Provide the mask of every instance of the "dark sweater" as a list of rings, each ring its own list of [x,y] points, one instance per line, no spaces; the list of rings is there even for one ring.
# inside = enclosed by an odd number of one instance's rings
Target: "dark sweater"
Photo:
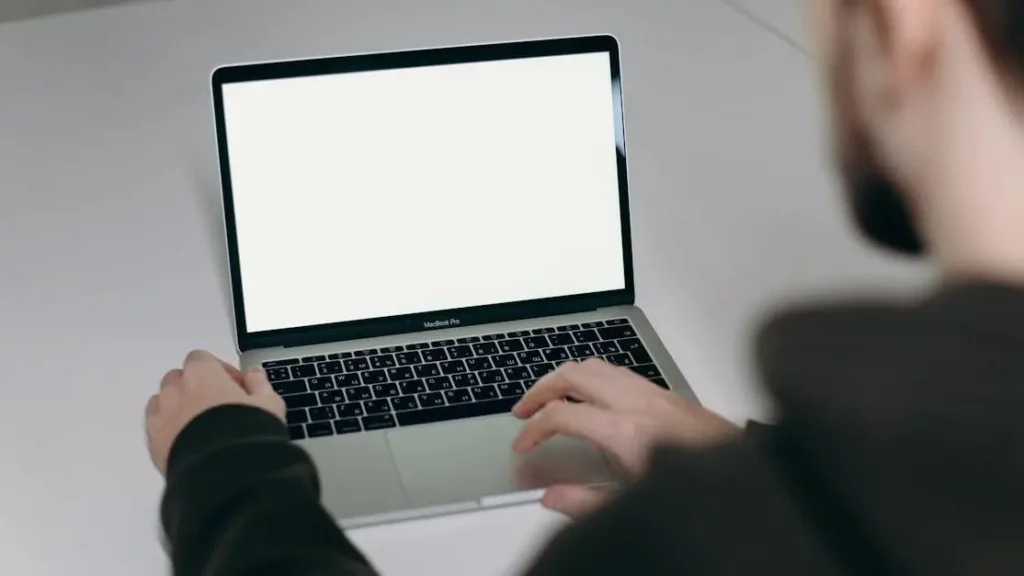
[[[666,575],[805,574],[1024,575],[1024,291],[994,286],[966,286],[946,289],[916,306],[858,304],[791,312],[770,323],[759,337],[759,358],[764,380],[783,414],[777,427],[753,427],[740,442],[700,450],[658,449],[649,473],[605,509],[568,528],[549,545],[528,574],[559,576],[610,574]],[[304,450],[289,442],[285,427],[270,415],[252,408],[232,406],[214,409],[198,417],[183,432],[173,447],[162,513],[177,575],[249,575],[332,576],[375,574],[320,504],[317,473]]]

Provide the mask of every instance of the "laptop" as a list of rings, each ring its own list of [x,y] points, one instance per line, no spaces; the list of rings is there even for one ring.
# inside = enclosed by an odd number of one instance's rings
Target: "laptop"
[[[623,478],[605,454],[581,441],[557,437],[530,455],[514,456],[510,445],[522,425],[509,410],[536,381],[564,363],[595,357],[625,367],[695,403],[695,396],[642,311],[635,304],[618,43],[611,36],[590,36],[227,66],[214,71],[212,81],[236,336],[243,367],[263,365],[275,390],[285,398],[290,436],[312,456],[321,474],[323,502],[343,526],[350,527],[529,502],[554,483],[614,484]]]

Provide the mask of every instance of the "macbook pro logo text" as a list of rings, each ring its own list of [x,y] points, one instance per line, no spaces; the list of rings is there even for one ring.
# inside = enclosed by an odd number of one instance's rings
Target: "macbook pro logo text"
[[[440,328],[460,325],[461,321],[456,318],[449,318],[451,319],[446,319],[431,321],[427,321],[423,323],[424,328],[429,329]]]

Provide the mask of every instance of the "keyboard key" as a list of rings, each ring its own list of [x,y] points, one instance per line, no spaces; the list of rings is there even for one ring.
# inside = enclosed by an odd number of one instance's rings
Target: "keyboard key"
[[[402,426],[406,426],[445,421],[496,414],[508,413],[518,400],[518,398],[503,398],[503,399],[484,402],[479,402],[397,413],[396,417]]]
[[[500,352],[505,353],[512,353],[522,351],[526,348],[521,340],[517,339],[512,339],[510,340],[504,340],[499,342],[498,345]]]
[[[428,390],[435,392],[452,389],[454,386],[450,377],[446,376],[440,376],[436,377],[431,377],[424,380],[426,386]]]
[[[506,398],[513,398],[521,396],[526,393],[523,387],[519,382],[509,382],[505,383],[497,384],[497,389],[501,397]]]
[[[608,326],[612,326],[629,325],[629,320],[622,318],[624,319],[615,319],[606,321],[605,324]]]
[[[277,368],[271,368],[266,370],[268,379],[270,382],[274,382],[288,380],[292,378],[289,368],[285,367],[281,367]]]
[[[662,374],[655,364],[645,364],[647,365],[633,366],[629,368],[641,376],[648,379],[661,377]]]
[[[370,361],[371,367],[375,369],[381,369],[395,367],[397,364],[394,355],[388,354],[371,357]]]
[[[492,334],[486,335],[481,337],[482,341],[486,342],[490,342],[502,340],[506,338],[505,334],[496,333],[498,334]]]
[[[554,364],[550,363],[543,363],[539,364],[535,364],[529,367],[534,378],[538,379],[555,370]]]
[[[388,379],[393,382],[397,382],[415,379],[413,369],[407,366],[391,368],[387,370]]]
[[[371,386],[375,398],[379,399],[384,398],[390,398],[398,396],[400,393],[397,384],[389,383],[385,384],[379,384]]]
[[[345,393],[341,390],[331,390],[319,392],[318,397],[320,401],[320,404],[326,405],[331,404],[335,404],[345,402]]]
[[[380,415],[362,417],[362,422],[363,428],[367,431],[371,431],[396,427],[397,424],[393,415],[389,413]]]
[[[577,343],[583,344],[584,343],[593,343],[602,340],[595,330],[583,330],[572,333],[573,336]]]
[[[404,395],[418,394],[426,392],[426,387],[423,381],[418,379],[416,380],[411,380],[399,383],[400,392]]]
[[[325,362],[317,364],[318,373],[321,375],[332,375],[344,372],[344,369],[340,361],[333,361]]]
[[[556,332],[555,328],[551,327],[546,327],[544,328],[540,328],[532,330],[532,335],[543,335],[552,334]]]
[[[345,394],[349,402],[353,402],[371,400],[373,396],[371,390],[368,386],[361,386],[359,387],[349,388],[345,390]]]
[[[460,338],[455,341],[459,344],[470,344],[480,342],[482,338],[475,336],[470,337]]]
[[[407,352],[405,353],[400,353],[396,355],[397,361],[399,366],[409,366],[423,363],[422,358],[419,352]]]
[[[345,388],[362,385],[359,375],[355,373],[348,373],[334,376],[335,384],[337,388]]]
[[[640,339],[636,338],[629,338],[627,339],[622,339],[617,341],[617,344],[622,352],[632,352],[639,349],[644,350],[645,349]]]
[[[352,403],[338,404],[335,408],[338,418],[353,418],[363,416],[364,414],[363,408],[361,404],[357,402]]]
[[[506,381],[503,373],[499,370],[489,370],[489,371],[478,372],[479,381],[484,385],[500,383]]]
[[[527,365],[539,363],[544,361],[542,353],[536,350],[518,352],[517,357],[521,365]]]
[[[576,324],[566,325],[557,327],[556,330],[558,332],[572,332],[577,331],[581,329],[580,325]]]
[[[465,362],[461,360],[453,360],[455,361],[441,362],[440,367],[442,374],[450,375],[468,372]]]
[[[388,347],[381,347],[378,351],[382,354],[393,354],[404,350],[404,346],[390,346]]]
[[[303,364],[309,364],[314,363],[323,362],[327,360],[326,356],[322,355],[318,355],[314,356],[303,357],[300,362]]]
[[[444,349],[438,349],[434,349],[426,350],[422,352],[422,357],[425,362],[436,362],[445,361],[449,359],[447,354]]]
[[[357,358],[362,358],[367,357],[374,356],[379,354],[379,350],[375,349],[367,349],[354,352],[354,356]]]
[[[532,375],[528,367],[517,366],[518,367],[506,368],[504,370],[504,374],[507,381],[515,381],[531,379]]]
[[[333,425],[329,422],[314,422],[306,425],[306,431],[309,438],[316,438],[334,435],[334,430]]]
[[[422,364],[414,367],[414,371],[417,378],[424,378],[438,376],[441,374],[437,364]]]
[[[364,385],[372,385],[387,382],[388,379],[387,374],[384,370],[365,371],[361,373],[361,378]]]
[[[276,382],[272,382],[271,385],[277,394],[282,396],[302,393],[308,391],[307,385],[304,380],[288,380],[290,381]]]
[[[309,417],[305,409],[296,409],[286,411],[286,420],[289,425],[309,423]]]
[[[457,374],[452,376],[452,381],[455,387],[460,388],[467,388],[479,385],[479,379],[475,373],[468,373],[464,374]]]
[[[492,357],[492,362],[495,368],[505,368],[519,365],[518,364],[515,354],[505,354]]]
[[[499,352],[498,345],[493,342],[481,342],[483,343],[474,344],[472,348],[475,354],[479,356],[488,356],[500,353]]]
[[[449,347],[447,350],[449,357],[453,360],[463,359],[472,357],[474,354],[472,348],[468,345]]]
[[[407,351],[411,351],[422,350],[430,348],[430,345],[427,343],[417,343],[415,344],[409,344],[405,346]]]
[[[613,354],[621,352],[620,351],[617,345],[613,342],[598,342],[593,344],[593,348],[598,354],[603,356]]]
[[[327,356],[328,360],[342,360],[354,357],[352,352],[342,352],[340,353],[331,354]]]
[[[583,359],[595,356],[596,354],[590,344],[579,344],[581,345],[568,346],[569,355],[573,358],[582,360]]]
[[[587,329],[594,329],[599,328],[605,326],[605,322],[597,321],[595,322],[590,322],[581,324],[581,327],[586,330]]]
[[[360,432],[362,431],[362,427],[358,419],[354,418],[350,418],[346,419],[340,419],[333,422],[336,434],[340,435]]]
[[[448,390],[443,393],[445,398],[449,405],[451,405],[469,402],[472,400],[470,392],[465,389],[458,389],[454,390]]]
[[[618,354],[613,354],[605,357],[606,361],[613,365],[625,367],[633,366],[634,362],[631,356],[627,353],[622,353]]]
[[[479,402],[497,399],[499,396],[497,390],[494,386],[483,386],[470,389],[470,391],[474,399]]]
[[[318,391],[331,390],[335,388],[334,382],[331,377],[317,377],[308,379],[307,383],[310,391]]]
[[[391,406],[388,400],[383,399],[379,400],[373,400],[364,402],[364,409],[366,414],[376,414],[389,413],[391,410]]]
[[[301,440],[306,438],[306,435],[304,427],[300,425],[295,426],[289,426],[289,436],[291,440]]]
[[[414,396],[406,396],[391,399],[392,408],[394,411],[415,410],[419,408],[419,406]]]
[[[435,341],[430,344],[432,348],[445,348],[450,346],[454,346],[456,343],[454,339],[450,339]]]
[[[626,339],[618,341],[618,345],[623,352],[629,352],[632,356],[636,364],[648,364],[653,363],[653,359],[641,342],[637,339]]]
[[[286,367],[298,364],[300,363],[299,359],[295,358],[290,359],[286,359],[269,361],[262,363],[263,368],[269,371],[271,368]]]
[[[544,359],[550,362],[563,362],[570,359],[569,355],[566,349],[562,347],[552,348],[543,350]]]
[[[546,336],[531,336],[523,339],[523,341],[527,350],[537,350],[546,348],[551,346]]]
[[[551,345],[556,346],[567,346],[575,344],[575,340],[573,339],[571,334],[565,333],[560,333],[548,336]]]
[[[531,335],[529,331],[518,331],[506,333],[508,338],[523,338]]]
[[[652,382],[657,385],[667,390],[669,389],[669,386],[664,378],[652,378],[651,381]]]
[[[603,340],[614,340],[626,338],[631,338],[637,335],[631,326],[625,325],[627,326],[616,326],[599,329],[598,332]]]
[[[424,408],[428,408],[440,406],[445,406],[444,396],[438,392],[436,393],[431,393],[421,394],[417,397],[420,405]]]
[[[356,358],[342,361],[346,372],[361,372],[370,369],[369,361],[365,358]]]
[[[291,375],[296,379],[313,377],[317,376],[317,370],[315,365],[311,364],[305,364],[301,365],[293,366],[290,369]]]
[[[335,419],[335,411],[333,406],[320,406],[320,407],[309,408],[309,417],[312,422],[316,422]]]
[[[478,372],[482,370],[493,369],[493,364],[489,358],[483,357],[485,358],[472,358],[465,361],[469,371],[474,372]]]
[[[318,405],[318,402],[316,394],[310,393],[300,394],[282,397],[286,404],[287,408],[292,409],[313,407]]]

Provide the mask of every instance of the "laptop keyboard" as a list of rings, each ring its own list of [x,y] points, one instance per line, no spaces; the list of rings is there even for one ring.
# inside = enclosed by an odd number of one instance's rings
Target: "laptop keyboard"
[[[620,319],[513,332],[415,343],[391,347],[263,362],[272,386],[288,405],[287,422],[292,440],[340,435],[509,412],[522,395],[539,379],[563,363],[597,357],[617,366],[627,367],[665,389],[669,387],[628,319]]]

